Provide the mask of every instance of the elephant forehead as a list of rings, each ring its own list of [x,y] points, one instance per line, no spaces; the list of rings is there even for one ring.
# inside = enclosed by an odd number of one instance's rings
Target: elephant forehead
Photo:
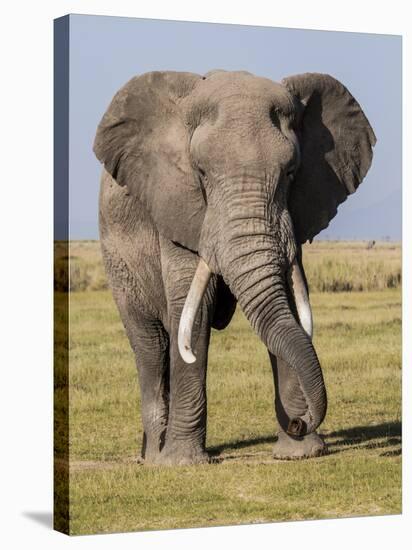
[[[293,98],[284,85],[265,78],[255,76],[249,73],[243,72],[215,71],[198,82],[189,100],[193,106],[199,105],[215,105],[224,104],[228,105],[233,104],[239,105],[239,103],[260,105],[263,108],[267,109],[274,108],[285,116],[289,116],[293,114],[295,106]]]

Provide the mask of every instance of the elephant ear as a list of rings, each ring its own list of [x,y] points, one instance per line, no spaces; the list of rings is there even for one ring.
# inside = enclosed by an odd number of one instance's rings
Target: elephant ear
[[[192,250],[197,250],[198,241],[205,212],[205,204],[201,189],[191,166],[189,158],[189,136],[180,105],[181,101],[192,91],[201,76],[190,73],[166,72],[152,72],[131,79],[114,97],[98,127],[93,148],[97,157],[119,185],[127,187],[130,194],[136,196],[145,207],[162,235]]]
[[[329,224],[330,220],[336,215],[338,205],[346,200],[347,196],[355,191],[367,173],[372,161],[372,148],[376,142],[374,133],[360,106],[346,88],[337,80],[326,74],[307,73],[286,78],[282,82],[296,99],[301,108],[301,113],[297,131],[301,147],[301,162],[290,190],[289,208],[294,224],[296,239],[300,243],[310,240]]]

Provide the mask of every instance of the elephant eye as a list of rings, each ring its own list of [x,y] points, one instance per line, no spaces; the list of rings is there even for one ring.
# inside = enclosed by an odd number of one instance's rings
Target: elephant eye
[[[270,118],[272,123],[275,128],[280,129],[281,126],[279,118],[279,115],[275,107],[272,107],[270,110]]]
[[[199,183],[203,198],[206,204],[207,204],[207,195],[205,187],[207,184],[208,179],[206,174],[205,171],[199,168]]]
[[[203,183],[207,183],[208,179],[206,172],[203,169],[199,168],[199,173],[201,182]]]

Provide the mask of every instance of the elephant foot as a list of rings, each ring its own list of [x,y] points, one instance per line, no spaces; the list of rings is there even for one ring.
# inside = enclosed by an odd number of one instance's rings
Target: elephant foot
[[[156,452],[146,453],[145,456],[141,455],[138,459],[138,462],[145,465],[153,465],[157,464],[157,461],[160,455],[159,451]]]
[[[180,441],[176,441],[170,445],[166,444],[162,451],[158,454],[153,463],[157,465],[165,466],[188,465],[200,464],[209,462],[209,455],[202,449],[192,445],[188,445]]]
[[[327,453],[327,446],[322,437],[315,432],[302,437],[291,437],[281,430],[278,434],[278,438],[273,449],[273,457],[276,459],[293,460],[316,457],[323,455]]]
[[[160,453],[160,449],[162,448],[164,440],[164,431],[160,435],[156,434],[152,434],[148,437],[144,431],[142,444],[141,455],[138,460],[141,464],[155,464]]]

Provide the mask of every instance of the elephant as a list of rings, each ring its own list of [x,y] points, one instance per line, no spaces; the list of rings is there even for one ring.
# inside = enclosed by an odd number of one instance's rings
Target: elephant
[[[206,435],[207,402],[206,375],[211,328],[222,330],[230,323],[237,304],[267,349],[274,380],[275,409],[279,430],[273,453],[273,458],[307,458],[327,452],[324,439],[317,431],[326,414],[327,398],[322,370],[312,340],[312,315],[302,257],[302,245],[316,236],[336,214],[338,205],[356,190],[370,168],[376,138],[364,112],[345,86],[328,74],[306,73],[288,77],[279,82],[244,71],[213,70],[203,75],[188,72],[156,71],[135,76],[117,92],[98,125],[93,150],[103,166],[99,199],[99,227],[102,252],[107,278],[135,357],[140,388],[143,435],[141,454],[144,463],[159,465],[183,465],[207,462]]]

